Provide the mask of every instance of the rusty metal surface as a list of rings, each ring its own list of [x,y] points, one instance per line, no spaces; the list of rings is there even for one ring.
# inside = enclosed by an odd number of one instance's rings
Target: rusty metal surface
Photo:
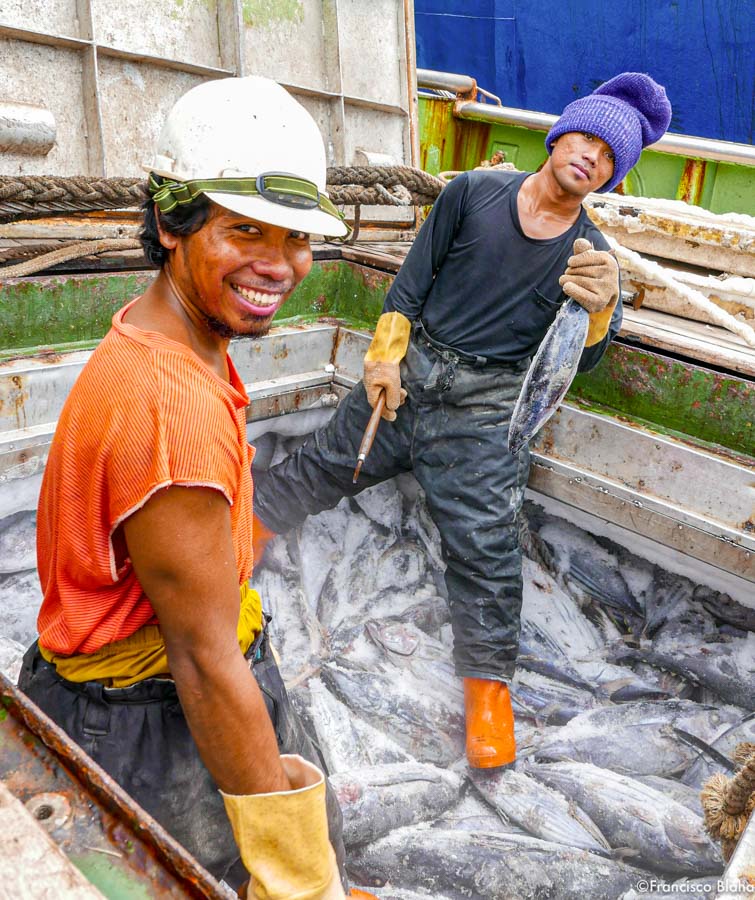
[[[682,176],[680,180],[676,199],[695,205],[701,205],[705,182],[707,162],[703,160],[693,159],[687,159],[684,165]]]
[[[747,277],[755,277],[755,221],[743,216],[717,216],[699,208],[674,201],[647,200],[643,198],[605,195],[586,199],[585,206],[591,219],[604,233],[614,236],[621,244],[637,251]],[[702,188],[695,183],[702,177],[699,169],[695,177],[690,173],[685,190],[694,193]]]
[[[38,821],[46,824],[53,839],[80,871],[108,897],[195,898],[222,898],[228,895],[214,879],[59,728],[0,673],[0,779],[15,797],[28,806]]]

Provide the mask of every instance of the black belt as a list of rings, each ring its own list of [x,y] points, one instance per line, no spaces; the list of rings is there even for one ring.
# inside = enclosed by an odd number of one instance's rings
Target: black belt
[[[421,320],[418,319],[413,322],[415,337],[422,340],[443,357],[444,359],[471,366],[478,369],[483,368],[492,362],[486,357],[473,354],[468,354],[444,344],[432,338],[428,333]]]

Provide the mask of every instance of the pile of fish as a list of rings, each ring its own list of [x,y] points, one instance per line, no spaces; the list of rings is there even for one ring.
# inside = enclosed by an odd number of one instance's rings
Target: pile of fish
[[[709,896],[723,868],[720,852],[704,832],[698,791],[711,773],[733,771],[732,753],[740,742],[755,742],[755,612],[712,590],[665,571],[604,538],[593,536],[527,503],[520,529],[525,552],[521,652],[512,688],[519,759],[510,769],[472,772],[465,763],[462,684],[454,672],[440,542],[418,483],[404,474],[313,518],[271,543],[252,581],[272,616],[272,638],[291,697],[316,740],[342,806],[350,875],[384,900],[533,898],[649,898],[648,885],[693,879],[695,896]],[[0,668],[14,678],[24,649],[33,640],[40,595],[34,564],[34,512],[6,516],[0,533]],[[302,436],[267,433],[255,436],[259,460],[276,461],[300,443]]]
[[[474,772],[465,764],[462,684],[454,672],[439,538],[414,478],[401,476],[321,514],[272,542],[253,580],[272,616],[272,637],[292,699],[316,739],[343,809],[349,870],[353,880],[386,900],[485,898],[632,898],[649,885],[694,878],[696,896],[710,896],[724,867],[719,849],[704,832],[699,790],[712,772],[734,770],[730,756],[737,743],[755,740],[755,612],[711,590],[665,572],[606,539],[592,536],[528,503],[520,532],[525,550],[521,654],[512,689],[519,759],[513,768]]]

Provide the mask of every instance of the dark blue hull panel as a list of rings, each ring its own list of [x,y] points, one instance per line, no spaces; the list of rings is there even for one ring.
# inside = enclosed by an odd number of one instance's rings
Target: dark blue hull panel
[[[418,67],[466,74],[475,78],[480,86],[500,96],[504,105],[558,114],[565,105],[621,71],[646,71],[666,87],[674,112],[670,131],[752,144],[755,118],[755,4],[750,0],[633,0],[620,4],[601,0],[414,0]]]

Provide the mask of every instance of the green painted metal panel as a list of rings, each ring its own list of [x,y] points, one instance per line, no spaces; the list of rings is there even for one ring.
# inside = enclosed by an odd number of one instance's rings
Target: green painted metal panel
[[[591,405],[595,404],[636,422],[644,423],[661,432],[712,444],[750,457],[755,456],[755,385],[750,381],[631,347],[614,343],[609,348],[600,364],[593,372],[577,375],[566,398]]]
[[[155,277],[153,272],[97,275],[50,276],[16,280],[0,285],[0,359],[19,356],[33,356],[48,351],[61,352],[92,347],[107,333],[115,311],[143,292]],[[336,260],[315,262],[309,276],[297,288],[276,317],[276,324],[333,317],[357,327],[373,327],[382,309],[383,300],[393,276],[369,268]]]
[[[153,272],[138,272],[107,275],[50,276],[14,280],[0,285],[0,352],[6,357],[12,350],[28,356],[29,350],[19,352],[21,348],[33,348],[31,353],[58,345],[84,344],[101,339],[109,328],[113,314],[127,302],[142,293],[155,276]]]
[[[443,171],[471,170],[499,150],[504,151],[507,160],[523,171],[537,171],[547,158],[544,142],[546,132],[497,123],[459,119],[453,116],[453,101],[419,96],[421,167],[435,175]],[[751,166],[709,162],[704,165],[694,190],[690,193],[687,186],[690,158],[647,150],[625,179],[624,192],[631,195],[672,199],[686,199],[715,213],[736,212],[752,214],[753,179],[755,172]]]
[[[352,263],[335,260],[315,263],[309,276],[300,284],[286,303],[278,312],[273,322],[278,325],[301,321],[310,321],[327,317],[335,318],[356,328],[373,328],[381,312],[385,295],[393,279],[392,275]]]
[[[734,452],[755,455],[752,411],[755,406],[754,386],[745,380],[615,343],[595,372],[576,377],[568,398],[646,424],[656,429],[724,447]],[[94,347],[109,329],[113,312],[145,289],[155,275],[150,272],[20,279],[0,287],[0,359],[37,355]],[[310,273],[275,317],[276,326],[329,319],[360,329],[372,329],[381,312],[384,298],[393,278],[392,274],[343,260],[316,260]]]

